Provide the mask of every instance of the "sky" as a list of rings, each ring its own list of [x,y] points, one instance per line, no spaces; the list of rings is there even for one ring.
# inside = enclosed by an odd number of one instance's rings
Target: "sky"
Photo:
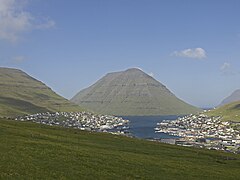
[[[193,105],[200,107],[213,107],[218,105],[221,101],[235,90],[240,88],[240,0],[234,0],[128,0],[0,0],[0,66],[20,69],[43,82],[59,94],[69,99],[82,89],[88,87],[109,72],[120,71],[133,67],[139,67],[165,85],[179,98]]]

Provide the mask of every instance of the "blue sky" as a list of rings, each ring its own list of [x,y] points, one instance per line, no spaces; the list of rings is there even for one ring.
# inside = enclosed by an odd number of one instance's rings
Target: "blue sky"
[[[186,0],[83,0],[0,0],[0,66],[19,68],[50,86],[55,91],[66,98],[70,98],[80,90],[90,85],[109,72],[123,70],[132,67],[139,67],[167,86],[175,95],[189,103],[201,107],[211,107],[219,104],[222,99],[230,94],[235,90],[240,88],[240,10],[240,0],[200,0],[196,1]]]

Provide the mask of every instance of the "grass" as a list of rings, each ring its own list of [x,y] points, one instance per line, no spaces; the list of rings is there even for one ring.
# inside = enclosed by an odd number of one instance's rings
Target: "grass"
[[[220,107],[214,110],[212,110],[206,113],[207,115],[212,116],[222,116],[221,120],[222,119],[224,121],[229,121],[240,122],[240,101],[236,101],[238,102],[234,102]]]
[[[26,122],[20,122],[2,119],[0,121],[0,179],[98,179],[235,179],[240,176],[240,156],[222,152],[176,146],[119,136],[102,133],[96,133],[58,127],[54,127]]]

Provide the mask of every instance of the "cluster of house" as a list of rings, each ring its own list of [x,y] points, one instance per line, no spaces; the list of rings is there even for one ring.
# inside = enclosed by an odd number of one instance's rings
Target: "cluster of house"
[[[156,133],[160,132],[167,133],[176,137],[172,139],[162,139],[159,141],[167,143],[180,145],[185,146],[191,146],[210,149],[227,151],[229,152],[240,153],[240,123],[234,122],[226,122],[220,121],[221,117],[209,117],[203,114],[197,115],[190,115],[176,119],[178,120],[171,121],[173,120],[165,120],[157,124],[155,131]]]
[[[82,130],[93,131],[108,132],[114,134],[128,134],[128,127],[129,121],[127,120],[122,119],[121,117],[117,117],[108,115],[99,115],[93,114],[89,112],[57,112],[53,113],[47,112],[45,113],[38,113],[31,115],[16,117],[15,120],[20,121],[30,121],[42,124],[50,125],[51,126],[55,125],[65,127],[69,127],[78,129]]]

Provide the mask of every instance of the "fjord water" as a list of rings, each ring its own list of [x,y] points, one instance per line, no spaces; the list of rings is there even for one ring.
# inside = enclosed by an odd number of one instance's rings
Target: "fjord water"
[[[132,136],[139,138],[148,139],[152,139],[171,138],[175,138],[175,136],[172,136],[165,133],[155,133],[155,131],[154,129],[157,125],[157,123],[161,122],[164,120],[176,120],[179,116],[172,115],[170,116],[122,116],[122,118],[129,120],[129,132],[130,132]]]

